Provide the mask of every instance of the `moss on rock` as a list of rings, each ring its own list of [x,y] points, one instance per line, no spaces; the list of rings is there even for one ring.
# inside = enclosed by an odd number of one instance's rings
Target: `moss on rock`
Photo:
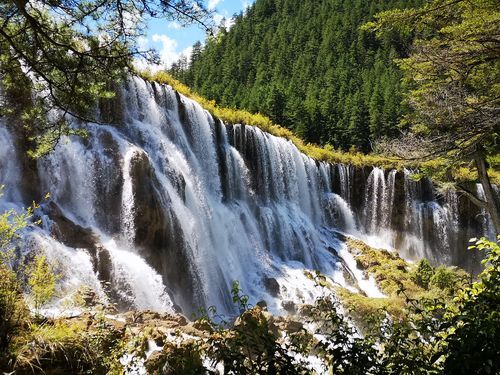
[[[413,300],[429,300],[440,299],[450,303],[456,294],[470,282],[470,276],[464,271],[455,267],[432,267],[425,259],[414,265],[404,260],[397,253],[382,249],[376,249],[359,240],[350,238],[347,242],[348,249],[353,255],[359,268],[363,269],[366,277],[373,277],[381,291],[385,294],[387,298],[371,298],[358,293],[354,293],[345,288],[335,286],[335,291],[342,304],[361,330],[366,332],[371,327],[381,322],[388,314],[394,318],[403,318],[407,311],[407,304]]]

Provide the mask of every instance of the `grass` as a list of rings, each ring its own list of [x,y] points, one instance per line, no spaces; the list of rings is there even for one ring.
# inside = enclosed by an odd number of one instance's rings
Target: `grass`
[[[31,368],[41,370],[48,367],[57,368],[63,367],[74,369],[79,367],[79,365],[88,361],[91,356],[91,349],[83,338],[82,332],[85,332],[85,327],[81,325],[64,322],[56,322],[48,321],[44,323],[30,323],[29,328],[17,337],[11,348],[16,362],[15,368],[21,371],[25,371]]]

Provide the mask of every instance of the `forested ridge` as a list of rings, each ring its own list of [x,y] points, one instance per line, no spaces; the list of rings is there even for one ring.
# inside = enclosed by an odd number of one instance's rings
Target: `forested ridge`
[[[373,141],[381,137],[397,135],[401,115],[406,111],[403,102],[402,74],[393,59],[406,56],[411,39],[411,33],[391,32],[378,39],[372,33],[361,30],[360,26],[373,18],[376,13],[388,9],[418,6],[422,1],[340,0],[308,0],[302,1],[280,0],[258,0],[245,13],[237,16],[234,24],[229,31],[221,28],[215,37],[208,38],[204,47],[201,43],[195,44],[189,65],[185,58],[172,66],[171,73],[201,94],[217,101],[220,105],[263,113],[277,123],[288,127],[309,142],[327,144],[346,150],[353,146],[362,151],[371,151]]]

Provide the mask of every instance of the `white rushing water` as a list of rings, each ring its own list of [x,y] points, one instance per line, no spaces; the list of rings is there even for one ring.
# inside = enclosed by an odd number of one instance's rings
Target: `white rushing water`
[[[253,304],[264,299],[274,312],[284,312],[283,302],[310,303],[318,296],[314,283],[304,274],[305,270],[319,270],[341,285],[348,286],[342,274],[339,258],[349,268],[360,289],[370,296],[383,297],[372,279],[366,279],[345,247],[341,233],[358,237],[378,246],[387,248],[396,247],[407,257],[433,256],[433,251],[426,245],[427,231],[432,228],[433,241],[450,242],[458,227],[456,195],[447,196],[444,202],[423,199],[422,184],[412,180],[406,170],[400,183],[395,172],[373,167],[362,187],[352,167],[319,163],[300,153],[290,141],[269,135],[254,127],[222,124],[190,99],[177,95],[170,87],[147,83],[139,78],[132,78],[121,88],[121,121],[108,126],[87,124],[90,135],[88,140],[65,136],[52,154],[38,161],[39,192],[51,192],[51,200],[43,205],[44,220],[50,223],[54,215],[49,204],[55,205],[65,219],[77,226],[76,233],[88,233],[91,244],[81,244],[80,234],[64,241],[53,238],[58,219],[26,236],[33,251],[44,251],[58,264],[62,275],[61,290],[72,290],[86,284],[105,299],[101,281],[110,283],[113,297],[130,307],[168,312],[181,307],[187,314],[202,306],[216,305],[221,313],[231,314],[238,311],[231,301],[231,285],[236,279]],[[8,185],[0,204],[19,207],[25,204],[19,184],[21,173],[12,136],[0,123],[0,183]],[[396,197],[399,185],[403,193]]]

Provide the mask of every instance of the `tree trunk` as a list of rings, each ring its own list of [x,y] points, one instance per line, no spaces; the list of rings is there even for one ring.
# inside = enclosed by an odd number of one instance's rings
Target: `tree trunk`
[[[488,174],[483,150],[481,149],[475,153],[474,158],[476,166],[478,172],[479,180],[483,187],[486,201],[486,207],[488,212],[489,212],[496,235],[500,234],[500,214],[499,209],[500,205],[492,188]]]

